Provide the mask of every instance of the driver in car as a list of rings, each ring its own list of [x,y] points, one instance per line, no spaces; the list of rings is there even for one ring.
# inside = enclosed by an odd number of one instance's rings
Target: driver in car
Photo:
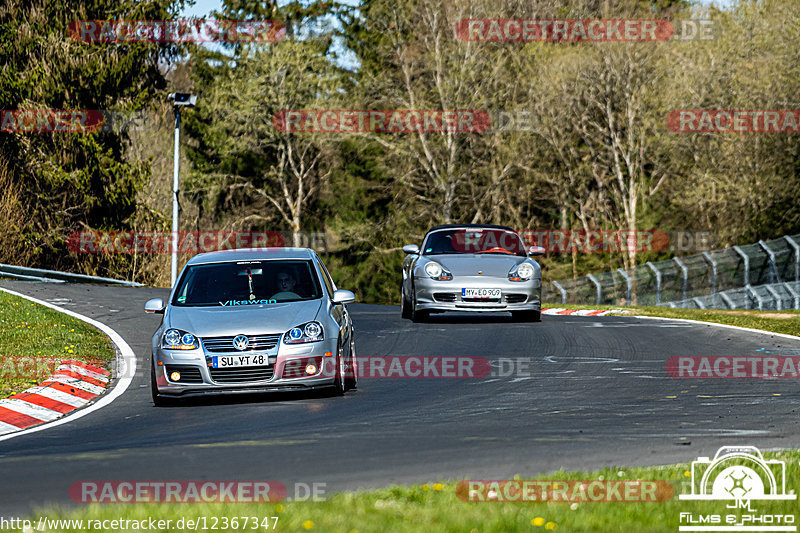
[[[282,270],[276,276],[277,286],[279,291],[271,297],[277,299],[285,299],[300,298],[300,295],[294,292],[297,281],[290,271]]]

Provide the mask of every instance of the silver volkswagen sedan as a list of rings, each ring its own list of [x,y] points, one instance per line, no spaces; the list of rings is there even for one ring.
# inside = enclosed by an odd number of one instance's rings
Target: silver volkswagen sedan
[[[212,392],[246,392],[266,390],[304,390],[331,387],[338,395],[356,386],[357,370],[353,325],[345,304],[354,302],[353,292],[337,289],[326,268],[315,252],[304,248],[273,248],[258,250],[231,250],[200,254],[192,258],[183,269],[166,304],[160,298],[147,301],[145,311],[165,315],[152,340],[151,388],[154,404],[163,405],[178,397]]]
[[[539,321],[541,309],[541,268],[530,256],[544,254],[544,248],[533,246],[527,249],[517,232],[505,226],[464,224],[435,226],[425,235],[421,249],[416,245],[405,245],[402,250],[407,254],[402,266],[401,307],[402,316],[416,321],[426,320],[431,312],[458,311],[470,311],[487,312],[510,311],[514,318],[529,321]]]

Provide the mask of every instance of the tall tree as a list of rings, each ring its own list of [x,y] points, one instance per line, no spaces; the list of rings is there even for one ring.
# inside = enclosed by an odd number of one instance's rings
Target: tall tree
[[[175,15],[183,2],[178,0],[156,0],[145,2],[133,0],[7,0],[0,7],[0,110],[138,110],[149,102],[165,84],[159,62],[174,58],[179,51],[177,46],[141,44],[90,44],[71,39],[68,29],[74,21],[117,19],[164,19]],[[0,161],[16,186],[19,207],[29,214],[25,223],[26,247],[33,263],[61,268],[108,269],[116,258],[69,254],[66,249],[66,239],[71,232],[87,228],[124,229],[134,211],[136,191],[147,175],[147,166],[128,163],[125,153],[126,132],[105,128],[96,132],[0,133]]]

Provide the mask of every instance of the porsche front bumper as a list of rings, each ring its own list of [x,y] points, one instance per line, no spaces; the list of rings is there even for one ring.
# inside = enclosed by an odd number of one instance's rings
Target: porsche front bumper
[[[541,279],[535,279],[519,282],[483,276],[460,276],[448,281],[440,281],[424,276],[414,278],[414,286],[417,310],[440,311],[474,311],[478,312],[511,311],[541,311]],[[463,298],[463,289],[473,289],[480,288],[501,289],[501,298],[489,299]]]

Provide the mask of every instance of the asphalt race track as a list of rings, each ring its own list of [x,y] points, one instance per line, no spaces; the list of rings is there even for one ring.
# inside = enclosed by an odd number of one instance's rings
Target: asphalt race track
[[[691,461],[699,455],[712,455],[722,445],[753,445],[765,449],[800,446],[798,380],[679,380],[666,375],[665,360],[676,355],[756,355],[765,348],[775,354],[800,354],[800,341],[706,325],[617,317],[545,317],[539,324],[513,323],[501,313],[494,317],[434,317],[429,324],[415,324],[400,318],[399,307],[351,304],[359,356],[414,355],[482,356],[496,362],[501,358],[529,359],[529,375],[475,379],[361,379],[358,390],[341,397],[276,393],[183,401],[179,407],[154,408],[149,391],[150,338],[161,317],[142,313],[146,299],[168,295],[168,290],[4,281],[0,285],[51,302],[106,323],[120,333],[138,355],[138,371],[128,391],[110,405],[70,423],[0,443],[0,515],[20,515],[47,504],[71,504],[67,489],[77,481],[133,480],[144,481],[217,480],[281,481],[292,495],[294,483],[325,483],[327,492],[447,479],[495,479],[539,474],[559,469],[585,469],[617,464],[649,465]]]

